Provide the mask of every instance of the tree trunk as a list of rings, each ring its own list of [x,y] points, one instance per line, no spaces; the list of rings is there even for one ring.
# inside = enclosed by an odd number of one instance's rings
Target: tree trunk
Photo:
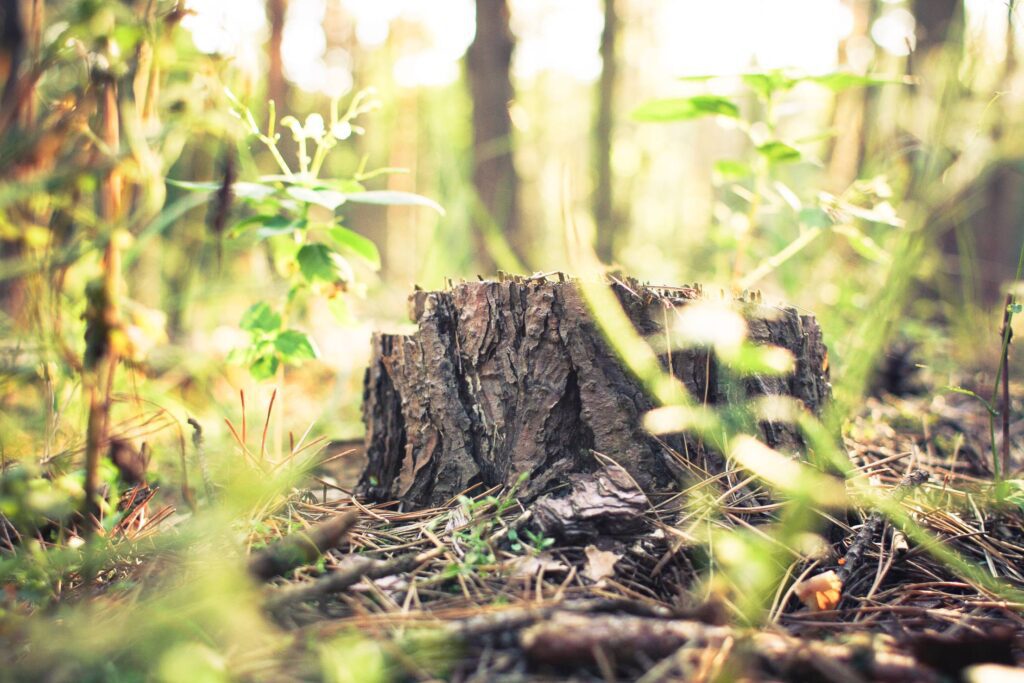
[[[282,44],[287,8],[287,0],[267,0],[266,11],[270,32],[267,48],[268,64],[267,83],[268,99],[273,100],[279,117],[288,111],[288,84],[283,72]]]
[[[597,470],[596,450],[622,466],[649,496],[670,491],[681,478],[677,458],[686,457],[711,471],[722,471],[723,463],[697,440],[682,434],[659,440],[644,431],[641,418],[655,404],[605,342],[574,283],[515,278],[507,281],[462,284],[439,292],[416,291],[410,299],[411,317],[420,327],[412,336],[380,334],[373,338],[373,359],[365,377],[363,405],[368,463],[359,483],[360,494],[374,500],[399,499],[411,507],[442,505],[472,486],[519,485],[517,496],[528,501],[565,480],[568,474]],[[729,382],[708,349],[677,350],[662,359],[698,401],[722,405],[755,395],[792,395],[816,413],[830,394],[825,349],[817,322],[793,309],[746,304],[751,340],[790,349],[798,363],[791,377],[750,378],[737,385]],[[653,289],[631,281],[613,287],[633,323],[645,337],[661,333],[667,308],[680,307],[702,295],[693,288]],[[762,438],[772,447],[793,450],[801,447],[799,436],[790,425],[761,423]]]
[[[465,56],[473,110],[473,182],[483,208],[491,220],[475,220],[481,255],[485,254],[483,234],[496,226],[503,234],[513,251],[521,261],[524,255],[524,241],[519,223],[518,178],[513,159],[513,136],[509,105],[514,96],[510,70],[515,41],[509,25],[509,10],[506,0],[476,0],[476,34]]]
[[[964,9],[962,0],[913,0],[913,13],[916,24],[916,52],[924,56],[949,42],[962,47]]]
[[[614,122],[613,111],[617,73],[616,48],[619,24],[616,9],[616,0],[604,0],[604,25],[600,46],[602,69],[597,92],[597,103],[593,131],[592,147],[594,178],[594,191],[592,202],[594,220],[597,232],[596,250],[599,257],[606,262],[613,261],[618,226],[614,209],[611,158],[612,138]]]
[[[827,178],[829,189],[836,194],[842,193],[859,176],[864,159],[869,128],[866,113],[872,93],[871,88],[854,88],[836,95],[833,117],[833,129],[840,132],[833,141],[829,156]],[[839,43],[838,61],[842,68],[850,68],[849,47],[859,41],[868,40],[875,13],[875,0],[845,0],[853,18],[853,26],[849,35]]]

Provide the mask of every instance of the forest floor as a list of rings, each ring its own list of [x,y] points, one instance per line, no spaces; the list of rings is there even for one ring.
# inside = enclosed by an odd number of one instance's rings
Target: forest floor
[[[473,491],[444,508],[402,513],[387,505],[364,506],[351,497],[346,484],[327,477],[289,512],[311,525],[355,509],[359,517],[342,547],[329,551],[324,567],[298,571],[268,587],[270,609],[279,623],[312,639],[353,630],[388,644],[403,678],[426,680],[436,675],[421,663],[433,653],[451,681],[565,680],[956,680],[969,666],[981,663],[1021,664],[1024,607],[953,571],[880,517],[853,510],[842,518],[821,512],[831,546],[811,556],[794,552],[783,586],[766,607],[758,626],[735,627],[735,606],[706,579],[707,547],[688,532],[696,518],[718,528],[753,529],[765,520],[765,506],[751,505],[739,471],[704,479],[691,495],[649,511],[646,533],[571,545],[527,535],[530,512],[500,491]],[[871,399],[844,431],[845,448],[857,469],[879,488],[896,488],[910,472],[924,472],[900,504],[924,528],[976,567],[1018,589],[1024,587],[1024,490],[1013,489],[1001,505],[992,505],[988,418],[981,403],[965,395],[932,393],[918,397]],[[797,597],[796,582],[833,569],[844,579],[841,593],[814,610]],[[1019,409],[1009,431],[1019,458],[1024,422]],[[706,515],[708,495],[718,503],[718,515]]]
[[[786,569],[779,591],[765,598],[744,626],[736,590],[709,568],[708,530],[758,535],[772,543],[772,515],[780,504],[755,500],[750,477],[738,469],[712,476],[695,468],[696,482],[685,494],[646,510],[644,530],[627,536],[560,543],[532,531],[531,510],[521,507],[513,492],[474,490],[440,508],[403,512],[388,504],[366,505],[350,494],[361,466],[359,453],[332,447],[311,480],[248,536],[251,547],[289,548],[275,538],[314,539],[327,527],[334,536],[322,557],[267,565],[268,551],[253,549],[248,568],[261,579],[257,603],[245,609],[269,615],[287,637],[266,659],[248,659],[232,680],[322,680],[325,672],[316,644],[353,638],[346,670],[359,672],[350,680],[554,681],[734,681],[920,681],[977,680],[978,666],[1024,665],[1024,603],[1015,598],[1024,588],[1024,489],[1018,473],[1024,459],[1024,386],[1012,385],[1014,419],[1010,422],[1011,466],[1001,502],[994,501],[988,416],[982,403],[968,396],[935,390],[917,396],[872,398],[844,429],[844,446],[857,471],[881,491],[898,490],[900,506],[915,522],[985,575],[1002,580],[1005,592],[954,569],[869,509],[817,513],[826,547],[781,550]],[[125,579],[168,574],[142,559],[100,576],[100,584],[67,590],[63,604],[87,603],[102,594],[116,610],[145,597],[145,591],[121,595],[108,589]],[[148,499],[131,495],[121,524],[135,538],[174,527],[188,517],[153,509],[145,525],[139,521]],[[12,619],[0,620],[0,647],[31,653],[31,636]],[[45,661],[30,673],[54,680],[79,680],[53,674]],[[362,664],[361,643],[372,643],[375,665]],[[812,591],[803,591],[807,578],[825,577]],[[752,573],[764,564],[747,557]],[[843,579],[840,592],[829,576]]]

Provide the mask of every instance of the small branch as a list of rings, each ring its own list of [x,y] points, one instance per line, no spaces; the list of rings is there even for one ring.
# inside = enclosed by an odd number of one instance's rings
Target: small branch
[[[357,511],[349,511],[316,525],[310,529],[292,534],[253,554],[250,558],[248,565],[249,572],[258,579],[265,580],[281,575],[296,567],[314,561],[327,550],[338,545],[342,539],[355,524],[358,518]]]
[[[874,511],[860,530],[844,556],[844,562],[836,572],[839,579],[845,584],[854,571],[859,567],[867,550],[874,538],[881,530],[885,517],[881,511]],[[890,493],[891,500],[895,503],[899,502],[909,493],[910,489],[918,486],[928,479],[928,473],[923,470],[914,470],[907,474]]]
[[[421,564],[436,558],[444,552],[444,548],[436,548],[429,551],[405,554],[386,560],[378,560],[354,556],[350,564],[312,582],[278,590],[270,595],[265,604],[268,611],[273,612],[289,605],[321,598],[344,591],[364,578],[377,579],[411,571]]]

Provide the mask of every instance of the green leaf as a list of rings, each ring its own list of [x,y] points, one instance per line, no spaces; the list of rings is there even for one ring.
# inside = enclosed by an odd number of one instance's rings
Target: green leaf
[[[243,233],[252,226],[258,225],[257,236],[262,239],[282,234],[287,234],[306,227],[306,221],[302,219],[295,219],[280,215],[255,215],[238,222],[232,227],[228,233],[230,237],[236,237]]]
[[[766,375],[771,376],[782,376],[790,374],[795,366],[795,360],[791,352],[781,347],[757,345],[745,342],[739,348],[727,361],[732,370],[742,376]]]
[[[276,191],[274,187],[260,183],[246,182],[236,182],[231,187],[233,195],[241,199],[252,200],[264,199],[272,195]],[[220,182],[200,182],[180,181],[172,179],[166,179],[169,185],[192,191],[203,192],[210,192],[219,191],[222,186]]]
[[[251,333],[258,332],[272,332],[279,329],[282,321],[280,314],[274,312],[266,302],[260,302],[253,305],[244,313],[240,323],[241,328]]]
[[[1012,303],[1008,308],[1010,313],[1014,315],[1021,314],[1024,309],[1024,304],[1018,303]]]
[[[365,187],[359,182],[353,179],[335,179],[333,180],[321,181],[321,187],[329,189],[333,189],[346,194],[352,194],[365,192]]]
[[[985,399],[973,391],[957,386],[948,386],[948,385],[943,388],[947,391],[964,395],[969,396],[977,400],[983,404],[990,415],[994,417],[998,416],[998,411]]]
[[[381,268],[381,258],[377,247],[374,242],[362,235],[340,225],[336,225],[327,230],[330,237],[342,248],[354,254],[363,260],[375,271]]]
[[[272,378],[276,373],[279,366],[280,362],[277,356],[273,354],[269,354],[260,356],[249,365],[250,374],[257,380],[264,380]]]
[[[833,221],[827,211],[819,207],[806,207],[799,211],[799,220],[801,224],[811,228],[826,228],[832,225]]]
[[[351,268],[344,258],[325,244],[306,244],[298,252],[296,258],[300,267],[300,271],[308,282],[323,282],[331,284],[341,281],[346,282],[352,280]]]
[[[747,73],[741,75],[741,81],[763,99],[768,99],[777,92],[785,91],[791,89],[799,82],[799,78],[792,77],[779,70]]]
[[[866,259],[882,264],[887,264],[891,262],[891,256],[873,240],[853,226],[848,224],[840,224],[833,226],[833,231],[844,236],[855,251]]]
[[[291,186],[286,189],[286,193],[293,198],[303,203],[319,205],[331,211],[342,205],[346,200],[346,195],[334,190],[323,189],[319,189],[297,186]]]
[[[756,151],[772,163],[790,163],[800,161],[803,155],[795,148],[780,141],[770,141],[757,147]]]
[[[691,120],[706,116],[717,115],[733,118],[739,118],[739,108],[733,101],[726,97],[707,95],[700,95],[687,98],[675,98],[661,99],[648,102],[637,108],[631,115],[634,120],[642,122],[667,122]]]
[[[852,88],[896,84],[906,85],[913,83],[912,79],[901,76],[890,76],[874,74],[867,74],[863,75],[843,71],[807,77],[803,79],[818,84],[835,92],[839,92]]]
[[[432,209],[441,215],[445,215],[445,210],[435,201],[423,196],[413,193],[397,191],[367,191],[359,193],[346,194],[345,198],[348,202],[379,205],[407,205],[427,207]]]
[[[311,338],[301,331],[289,329],[280,333],[274,341],[275,348],[284,361],[293,363],[319,358],[319,352]]]
[[[736,180],[749,177],[753,174],[751,166],[747,163],[738,160],[722,159],[714,163],[714,172],[726,180]]]

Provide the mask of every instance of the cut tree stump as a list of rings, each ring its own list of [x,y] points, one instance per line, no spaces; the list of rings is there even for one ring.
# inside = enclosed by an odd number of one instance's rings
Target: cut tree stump
[[[613,462],[623,467],[648,496],[671,492],[681,478],[680,457],[688,458],[713,473],[724,468],[719,456],[688,434],[656,438],[642,428],[642,417],[655,403],[606,343],[575,283],[538,277],[462,283],[440,292],[415,291],[410,298],[411,317],[419,329],[411,335],[376,334],[373,338],[373,356],[365,377],[363,413],[368,463],[357,488],[361,496],[374,501],[400,500],[409,508],[443,505],[473,486],[518,485],[517,496],[526,502],[567,481],[568,474],[591,472]],[[742,303],[752,342],[786,347],[796,358],[795,371],[788,377],[751,377],[742,381],[743,396],[790,395],[817,414],[830,395],[826,351],[817,321],[791,307],[762,305],[756,296]],[[637,330],[644,336],[660,335],[672,311],[704,297],[699,287],[668,288],[647,286],[628,279],[613,279],[612,287]],[[723,380],[712,351],[693,348],[671,352],[671,369],[697,401],[717,406],[735,400],[736,385]],[[761,422],[761,437],[772,447],[794,452],[802,447],[798,432],[789,424]],[[666,351],[660,358],[667,369],[670,355]]]

